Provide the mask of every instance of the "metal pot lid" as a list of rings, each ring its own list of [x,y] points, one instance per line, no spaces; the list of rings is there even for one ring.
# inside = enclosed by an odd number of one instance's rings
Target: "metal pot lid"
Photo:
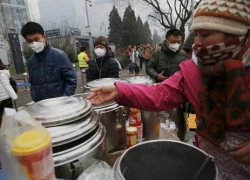
[[[108,102],[97,106],[93,106],[93,110],[96,110],[105,108],[110,107],[111,108],[115,106],[115,107],[119,105],[114,101],[110,101]]]
[[[115,103],[112,103],[110,102],[109,104],[105,104],[98,106],[93,106],[93,110],[99,114],[107,113],[111,111],[114,111],[120,108],[120,107],[121,106],[114,102]]]
[[[153,84],[153,80],[147,76],[137,76],[133,77],[127,78],[127,80],[129,83],[138,84],[149,84],[149,85]]]
[[[57,97],[59,98],[54,98],[43,100],[33,104],[30,106],[26,108],[26,111],[32,115],[35,119],[42,123],[43,126],[47,127],[60,125],[75,121],[82,118],[83,117],[87,116],[91,111],[92,106],[90,102],[81,98],[75,97]]]
[[[85,156],[93,154],[94,151],[98,151],[98,147],[102,144],[105,139],[106,131],[105,127],[100,123],[98,125],[90,138],[86,140],[83,138],[84,139],[83,142],[76,146],[72,148],[69,148],[66,144],[64,148],[65,150],[61,152],[63,153],[54,153],[54,147],[53,150],[53,158],[55,167],[72,162],[75,160],[80,159]]]
[[[98,80],[91,81],[86,84],[86,88],[95,88],[105,85],[113,85],[115,81],[116,82],[119,81],[126,82],[127,82],[127,81],[119,79],[120,78],[103,78],[101,79],[96,79]]]
[[[54,147],[69,143],[76,140],[81,138],[89,134],[90,133],[98,126],[99,122],[99,116],[94,112],[91,113],[91,114],[86,117],[85,117],[82,119],[69,124],[53,127],[51,127],[47,128],[47,129],[50,134],[52,138],[52,143],[53,147]]]
[[[114,101],[109,101],[109,102],[96,106],[92,106],[93,110],[99,109],[115,105],[118,104]],[[74,97],[76,97],[80,98],[85,99],[92,93],[82,93],[80,94],[76,94],[72,96]]]

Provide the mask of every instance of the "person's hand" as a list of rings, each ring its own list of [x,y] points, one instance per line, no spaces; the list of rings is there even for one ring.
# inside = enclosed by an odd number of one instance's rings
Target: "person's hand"
[[[98,105],[114,100],[118,94],[118,93],[117,89],[115,85],[104,85],[106,86],[102,86],[94,89],[91,89],[92,94],[87,97],[87,100],[90,100],[93,106],[94,105]]]
[[[163,75],[164,71],[162,71],[157,77],[157,78],[159,81],[163,81],[168,78]]]
[[[246,141],[245,141],[241,144],[240,145],[239,149],[235,151],[230,153],[231,156],[235,158],[238,162],[250,164],[250,141],[248,140]]]

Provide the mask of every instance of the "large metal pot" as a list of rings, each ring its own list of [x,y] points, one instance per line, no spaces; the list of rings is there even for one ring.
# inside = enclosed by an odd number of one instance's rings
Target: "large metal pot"
[[[143,126],[143,136],[144,140],[152,140],[159,139],[159,135],[160,125],[159,119],[157,117],[157,112],[145,111],[141,110],[141,114]],[[130,83],[137,84],[144,84],[151,85],[153,84],[153,80],[147,76],[137,76],[128,78],[127,77],[127,81]]]
[[[90,92],[90,89],[96,88],[104,85],[113,85],[115,81],[116,82],[119,81],[127,82],[124,80],[122,80],[118,78],[102,78],[100,79],[94,80],[89,82],[84,86],[84,90],[82,91],[86,92]]]
[[[73,122],[79,120],[88,115],[91,111],[92,106],[91,103],[78,98],[68,97],[60,97],[56,98],[53,98],[40,101],[32,104],[25,109],[29,113],[45,127],[48,127],[61,125]]]
[[[223,176],[211,157],[203,151],[193,146],[177,141],[157,140],[140,143],[134,146],[127,150],[116,162],[113,168],[114,170],[114,176],[116,180],[139,180],[137,179],[150,180],[154,179],[161,180],[169,179],[178,180],[193,180],[193,179],[197,172],[205,161],[208,160],[204,168],[201,169],[198,179],[207,180],[223,180]]]
[[[93,106],[93,110],[99,115],[101,123],[105,126],[106,130],[106,141],[107,151],[109,152],[113,152],[126,149],[125,148],[126,142],[126,130],[125,126],[126,120],[128,117],[127,113],[124,107],[119,105],[113,101],[97,106]],[[91,94],[89,93],[84,93],[80,94],[77,94],[73,96],[76,97],[80,97],[84,99],[86,99],[86,97]]]
[[[107,154],[105,140],[106,131],[103,125],[99,121],[99,117],[92,109],[90,102],[77,97],[59,97],[61,98],[56,98],[44,100],[31,105],[25,109],[38,120],[41,120],[42,125],[46,126],[52,138],[53,161],[54,159],[56,177],[64,179],[75,179],[96,160],[105,160]]]
[[[97,127],[90,133],[75,141],[69,142],[60,146],[53,146],[53,158],[55,165],[55,172],[57,178],[68,179],[75,179],[83,172],[89,167],[97,160],[106,160],[106,155],[107,155],[105,143],[105,136],[106,132],[104,127],[100,122]]]
[[[126,133],[125,122],[127,118],[128,120],[128,113],[126,109],[122,106],[118,105],[115,101],[114,101],[98,106],[93,106],[93,110],[97,112],[99,114],[101,123],[105,126],[107,132],[106,139],[107,148],[108,152],[113,152],[126,149],[125,148],[126,142]],[[90,94],[87,93],[90,93],[90,89],[99,87],[105,85],[112,85],[116,82],[118,81],[123,82],[127,82],[126,80],[122,80],[117,78],[101,78],[103,79],[99,79],[92,81],[88,82],[84,87],[84,89],[85,93],[74,96],[81,97],[84,99]]]

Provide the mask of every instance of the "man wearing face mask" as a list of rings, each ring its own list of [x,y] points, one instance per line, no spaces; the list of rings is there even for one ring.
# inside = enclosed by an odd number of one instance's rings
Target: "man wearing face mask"
[[[98,79],[105,78],[119,78],[119,68],[118,64],[112,55],[112,51],[108,49],[108,42],[106,38],[102,36],[100,36],[95,40],[94,45],[94,49],[95,55],[94,59],[90,60],[89,63],[89,68],[87,76],[87,80],[88,82],[91,81]]]
[[[180,69],[179,65],[182,61],[186,60],[186,56],[184,51],[181,50],[182,34],[178,29],[172,29],[168,31],[166,35],[166,39],[164,41],[161,46],[161,49],[156,50],[153,54],[149,61],[147,68],[147,74],[151,77],[157,82],[161,82],[163,81]]]
[[[73,69],[69,59],[66,54],[62,51],[58,49],[52,48],[46,41],[46,36],[44,32],[43,28],[40,24],[33,22],[29,22],[23,26],[21,32],[22,36],[24,37],[30,48],[34,49],[34,55],[31,56],[27,63],[29,72],[29,78],[31,95],[32,99],[36,102],[41,100],[63,96],[69,96],[74,95],[77,84],[76,74]]]

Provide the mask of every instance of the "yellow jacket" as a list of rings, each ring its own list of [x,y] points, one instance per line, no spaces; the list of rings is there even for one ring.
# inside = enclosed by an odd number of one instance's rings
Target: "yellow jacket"
[[[88,55],[84,52],[82,52],[78,55],[79,67],[82,68],[87,68],[88,66],[87,62],[89,61]]]

